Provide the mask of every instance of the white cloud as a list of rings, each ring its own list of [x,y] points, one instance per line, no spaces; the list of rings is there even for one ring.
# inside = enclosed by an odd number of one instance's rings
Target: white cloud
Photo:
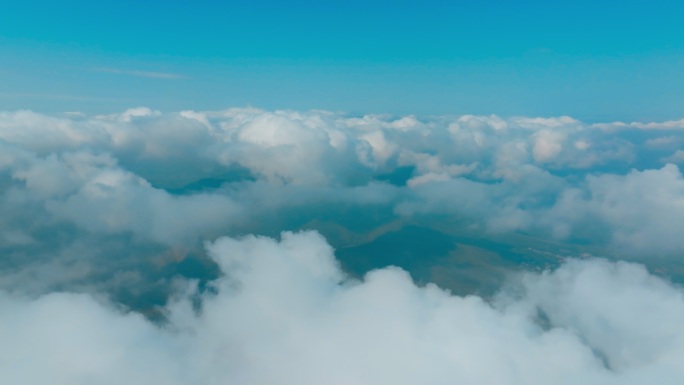
[[[673,154],[668,157],[663,158],[662,161],[670,163],[684,164],[684,151],[682,150],[676,150]]]
[[[611,235],[611,240],[623,256],[636,257],[640,255],[675,255],[684,249],[684,242],[678,235],[684,213],[684,179],[678,167],[672,164],[667,164],[662,169],[641,171],[633,170],[626,175],[614,175],[606,174],[586,177],[586,190],[567,190],[550,213],[547,219],[552,226],[557,223],[566,226],[590,219],[603,223],[606,229]]]
[[[674,364],[674,359],[684,354],[684,340],[679,325],[684,319],[684,297],[682,291],[651,275],[641,266],[622,262],[614,263],[599,260],[586,262],[571,261],[556,272],[540,275],[528,275],[526,281],[530,300],[544,311],[552,324],[567,328],[585,339],[586,343],[603,356],[608,366],[617,372],[648,370],[648,366],[657,366],[661,371]]]
[[[302,199],[284,191],[289,185],[318,186],[298,193],[320,202],[333,199],[322,195],[345,195],[345,190],[376,183],[378,177],[404,171],[400,195],[393,195],[396,214],[409,217],[416,213],[460,215],[492,231],[537,231],[539,235],[572,236],[581,224],[597,216],[613,235],[614,244],[624,246],[639,243],[638,253],[644,253],[652,246],[664,253],[680,253],[684,248],[666,229],[684,225],[673,215],[666,226],[658,226],[660,216],[646,222],[635,215],[617,218],[606,205],[611,204],[607,198],[592,198],[590,207],[571,195],[597,194],[604,179],[617,191],[627,188],[644,193],[646,180],[623,178],[630,168],[654,167],[652,160],[677,162],[676,149],[664,145],[662,131],[615,123],[600,126],[583,124],[569,117],[504,119],[496,116],[437,117],[421,120],[414,116],[398,117],[375,115],[352,117],[324,111],[266,111],[250,108],[211,112],[164,113],[141,107],[118,114],[94,117],[53,117],[26,111],[0,113],[0,138],[4,147],[1,162],[13,177],[2,183],[21,189],[36,200],[34,205],[49,206],[49,214],[96,231],[130,231],[157,241],[179,239],[178,233],[215,234],[240,221],[215,219],[236,216],[237,211],[259,213],[264,206],[274,210],[303,206]],[[193,202],[223,202],[224,211],[217,212],[204,227],[194,221],[172,220],[174,210],[183,213],[204,207]],[[162,189],[178,189],[206,180],[223,180],[231,187],[210,191],[201,196],[177,199]],[[647,204],[657,205],[660,211],[677,204],[680,195],[675,183],[666,185],[658,203],[634,199],[632,212],[642,212],[649,218]],[[676,143],[684,137],[669,129],[665,141]],[[119,182],[111,185],[94,180],[116,174]],[[168,236],[148,228],[154,224],[169,231]],[[247,197],[257,182],[263,191]],[[657,230],[640,232],[643,222]],[[108,165],[97,163],[104,158],[111,159]],[[76,169],[91,170],[86,177]],[[140,219],[142,212],[154,218]],[[594,242],[601,243],[606,240],[598,236]],[[660,162],[654,171],[666,165]]]
[[[667,130],[674,129],[680,129],[684,128],[684,119],[680,120],[660,122],[650,122],[648,123],[636,122],[631,123],[627,126],[634,127],[644,129]]]
[[[218,383],[257,384],[383,383],[404,384],[426,383],[431,384],[471,383],[488,384],[638,384],[654,381],[663,384],[676,384],[683,374],[680,363],[684,356],[684,336],[680,326],[684,318],[684,300],[681,290],[647,273],[640,265],[592,260],[571,262],[552,272],[525,275],[518,296],[503,291],[493,305],[476,296],[456,297],[431,285],[419,289],[404,272],[393,267],[372,272],[361,281],[347,280],[338,268],[331,249],[317,233],[284,233],[280,241],[262,237],[222,238],[208,246],[210,255],[218,261],[225,275],[214,283],[215,294],[204,294],[202,310],[196,314],[185,295],[168,307],[170,323],[156,326],[135,313],[124,314],[85,295],[51,294],[33,300],[4,293],[0,298],[0,339],[13,349],[0,351],[4,368],[0,373],[2,383],[40,384],[123,383],[213,384]]]
[[[456,297],[432,285],[418,287],[398,268],[377,269],[360,281],[346,278],[327,243],[316,233],[283,233],[280,241],[241,234],[276,234],[283,230],[317,228],[327,231],[343,248],[367,245],[402,226],[421,225],[457,242],[461,236],[504,245],[520,255],[539,247],[561,257],[595,253],[641,261],[650,267],[675,266],[662,274],[676,276],[684,246],[678,230],[684,227],[684,179],[678,166],[684,132],[677,129],[679,122],[587,125],[568,117],[548,118],[477,116],[417,118],[368,115],[355,117],[324,111],[267,111],[251,108],[163,113],[142,107],[107,116],[64,115],[49,116],[28,111],[0,112],[0,352],[0,383],[133,383],[206,384],[435,383],[531,384],[566,383],[674,383],[682,377],[684,302],[681,289],[651,275],[640,265],[595,260],[566,262],[553,272],[524,275],[513,291],[503,290],[492,303],[478,296]],[[164,327],[151,322],[160,306],[168,317]],[[413,264],[427,263],[421,255],[408,255]],[[199,278],[196,290],[183,276]],[[200,244],[229,234],[203,249]],[[201,312],[192,310],[201,301]]]
[[[562,133],[544,130],[536,132],[534,141],[533,154],[535,161],[542,163],[553,159],[562,149],[563,142],[565,138]]]
[[[20,147],[25,149],[42,153],[59,152],[75,148],[86,143],[94,143],[106,140],[106,137],[100,125],[95,122],[82,122],[70,119],[52,117],[28,111],[19,111],[15,112],[0,112],[0,140]]]

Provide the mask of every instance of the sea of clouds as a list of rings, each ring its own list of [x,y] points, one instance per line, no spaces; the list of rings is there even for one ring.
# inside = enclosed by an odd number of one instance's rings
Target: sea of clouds
[[[211,112],[160,113],[143,107],[112,115],[90,117],[76,112],[52,117],[30,111],[0,112],[0,384],[417,384],[475,383],[480,384],[611,384],[680,383],[684,375],[684,290],[671,282],[677,274],[655,266],[678,266],[684,252],[684,181],[679,166],[684,164],[684,122],[586,124],[568,117],[546,118],[479,116],[396,117],[381,115],[354,116],[326,111],[266,111],[248,108]],[[408,273],[396,267],[379,268],[359,278],[343,271],[331,244],[340,247],[370,239],[398,223],[413,223],[493,238],[516,234],[601,251],[603,258],[568,253],[558,267],[543,271],[527,269],[510,276],[494,296],[456,295],[434,285],[415,284]]]

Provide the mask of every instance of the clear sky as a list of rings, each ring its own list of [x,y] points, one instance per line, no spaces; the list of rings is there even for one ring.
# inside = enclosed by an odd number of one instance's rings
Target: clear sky
[[[188,109],[216,109],[249,105],[262,108],[325,109],[355,113],[430,114],[569,115],[587,121],[677,119],[683,117],[684,95],[684,3],[673,1],[390,1],[138,1],[27,0],[4,3],[0,18],[0,110],[27,108],[47,112],[82,110],[90,113],[111,112],[142,105],[165,111]]]

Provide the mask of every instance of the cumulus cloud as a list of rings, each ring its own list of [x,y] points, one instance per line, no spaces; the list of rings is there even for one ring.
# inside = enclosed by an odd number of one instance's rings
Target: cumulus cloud
[[[681,171],[682,122],[585,124],[570,117],[429,116],[352,115],[322,111],[266,111],[252,108],[168,113],[141,107],[110,115],[69,114],[50,116],[29,111],[0,112],[0,345],[0,369],[1,384],[68,383],[270,384],[275,383],[541,383],[665,383],[680,378],[684,344],[679,327],[684,317],[681,283],[683,243],[677,231],[684,226],[684,178]]]
[[[587,177],[585,189],[572,189],[566,190],[555,206],[548,212],[550,224],[556,223],[560,227],[565,227],[589,218],[597,219],[611,235],[611,240],[623,255],[675,255],[680,252],[684,246],[677,235],[678,222],[684,213],[684,179],[678,167],[673,164],[667,164],[660,169],[639,171],[633,170],[625,175],[591,175]]]
[[[546,118],[475,116],[418,118],[377,115],[352,116],[324,111],[266,111],[252,108],[164,113],[140,106],[117,114],[90,117],[83,115],[49,116],[28,111],[0,112],[0,204],[4,212],[0,228],[3,249],[11,263],[12,274],[39,261],[47,263],[84,242],[97,245],[117,237],[130,237],[147,250],[173,249],[172,255],[203,254],[200,242],[225,234],[264,233],[274,235],[284,229],[314,228],[323,231],[337,247],[353,246],[403,224],[417,223],[460,237],[462,231],[495,237],[522,232],[542,242],[549,237],[569,245],[579,239],[592,250],[576,250],[616,256],[626,253],[643,261],[654,255],[676,257],[684,251],[684,245],[674,233],[682,224],[679,208],[682,197],[677,145],[684,137],[673,123],[588,125],[568,117]],[[24,258],[28,245],[35,247],[33,260]],[[433,225],[447,219],[451,227]],[[83,260],[102,262],[99,256]],[[131,256],[130,269],[138,263]]]
[[[677,383],[682,376],[684,303],[681,289],[649,274],[639,265],[598,260],[572,261],[553,271],[524,274],[515,290],[503,291],[493,303],[475,296],[457,297],[432,285],[417,287],[405,272],[394,267],[373,271],[360,280],[350,279],[340,270],[330,246],[316,232],[283,233],[279,240],[264,237],[222,238],[208,245],[209,254],[220,266],[224,276],[212,282],[213,292],[201,295],[201,309],[192,306],[193,286],[166,308],[169,323],[157,326],[136,313],[124,313],[87,295],[52,293],[33,300],[5,293],[0,296],[0,338],[4,345],[0,375],[3,383],[103,384],[128,383],[208,384],[225,383],[250,384],[390,383],[399,384],[430,383],[535,384],[562,383],[606,384]]]

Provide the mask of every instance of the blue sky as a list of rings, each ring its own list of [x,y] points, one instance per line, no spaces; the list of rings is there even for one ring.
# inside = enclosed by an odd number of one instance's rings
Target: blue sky
[[[559,2],[519,1],[446,2],[442,1],[287,1],[144,1],[28,1],[6,4],[0,16],[0,109],[28,108],[48,112],[76,110],[92,113],[119,111],[128,107],[142,105],[167,111],[186,109],[214,109],[249,105],[266,108],[327,109],[357,113],[428,114],[570,115],[586,121],[629,120],[661,120],[681,118],[684,101],[684,30],[680,22],[684,6],[676,2],[590,1]]]

